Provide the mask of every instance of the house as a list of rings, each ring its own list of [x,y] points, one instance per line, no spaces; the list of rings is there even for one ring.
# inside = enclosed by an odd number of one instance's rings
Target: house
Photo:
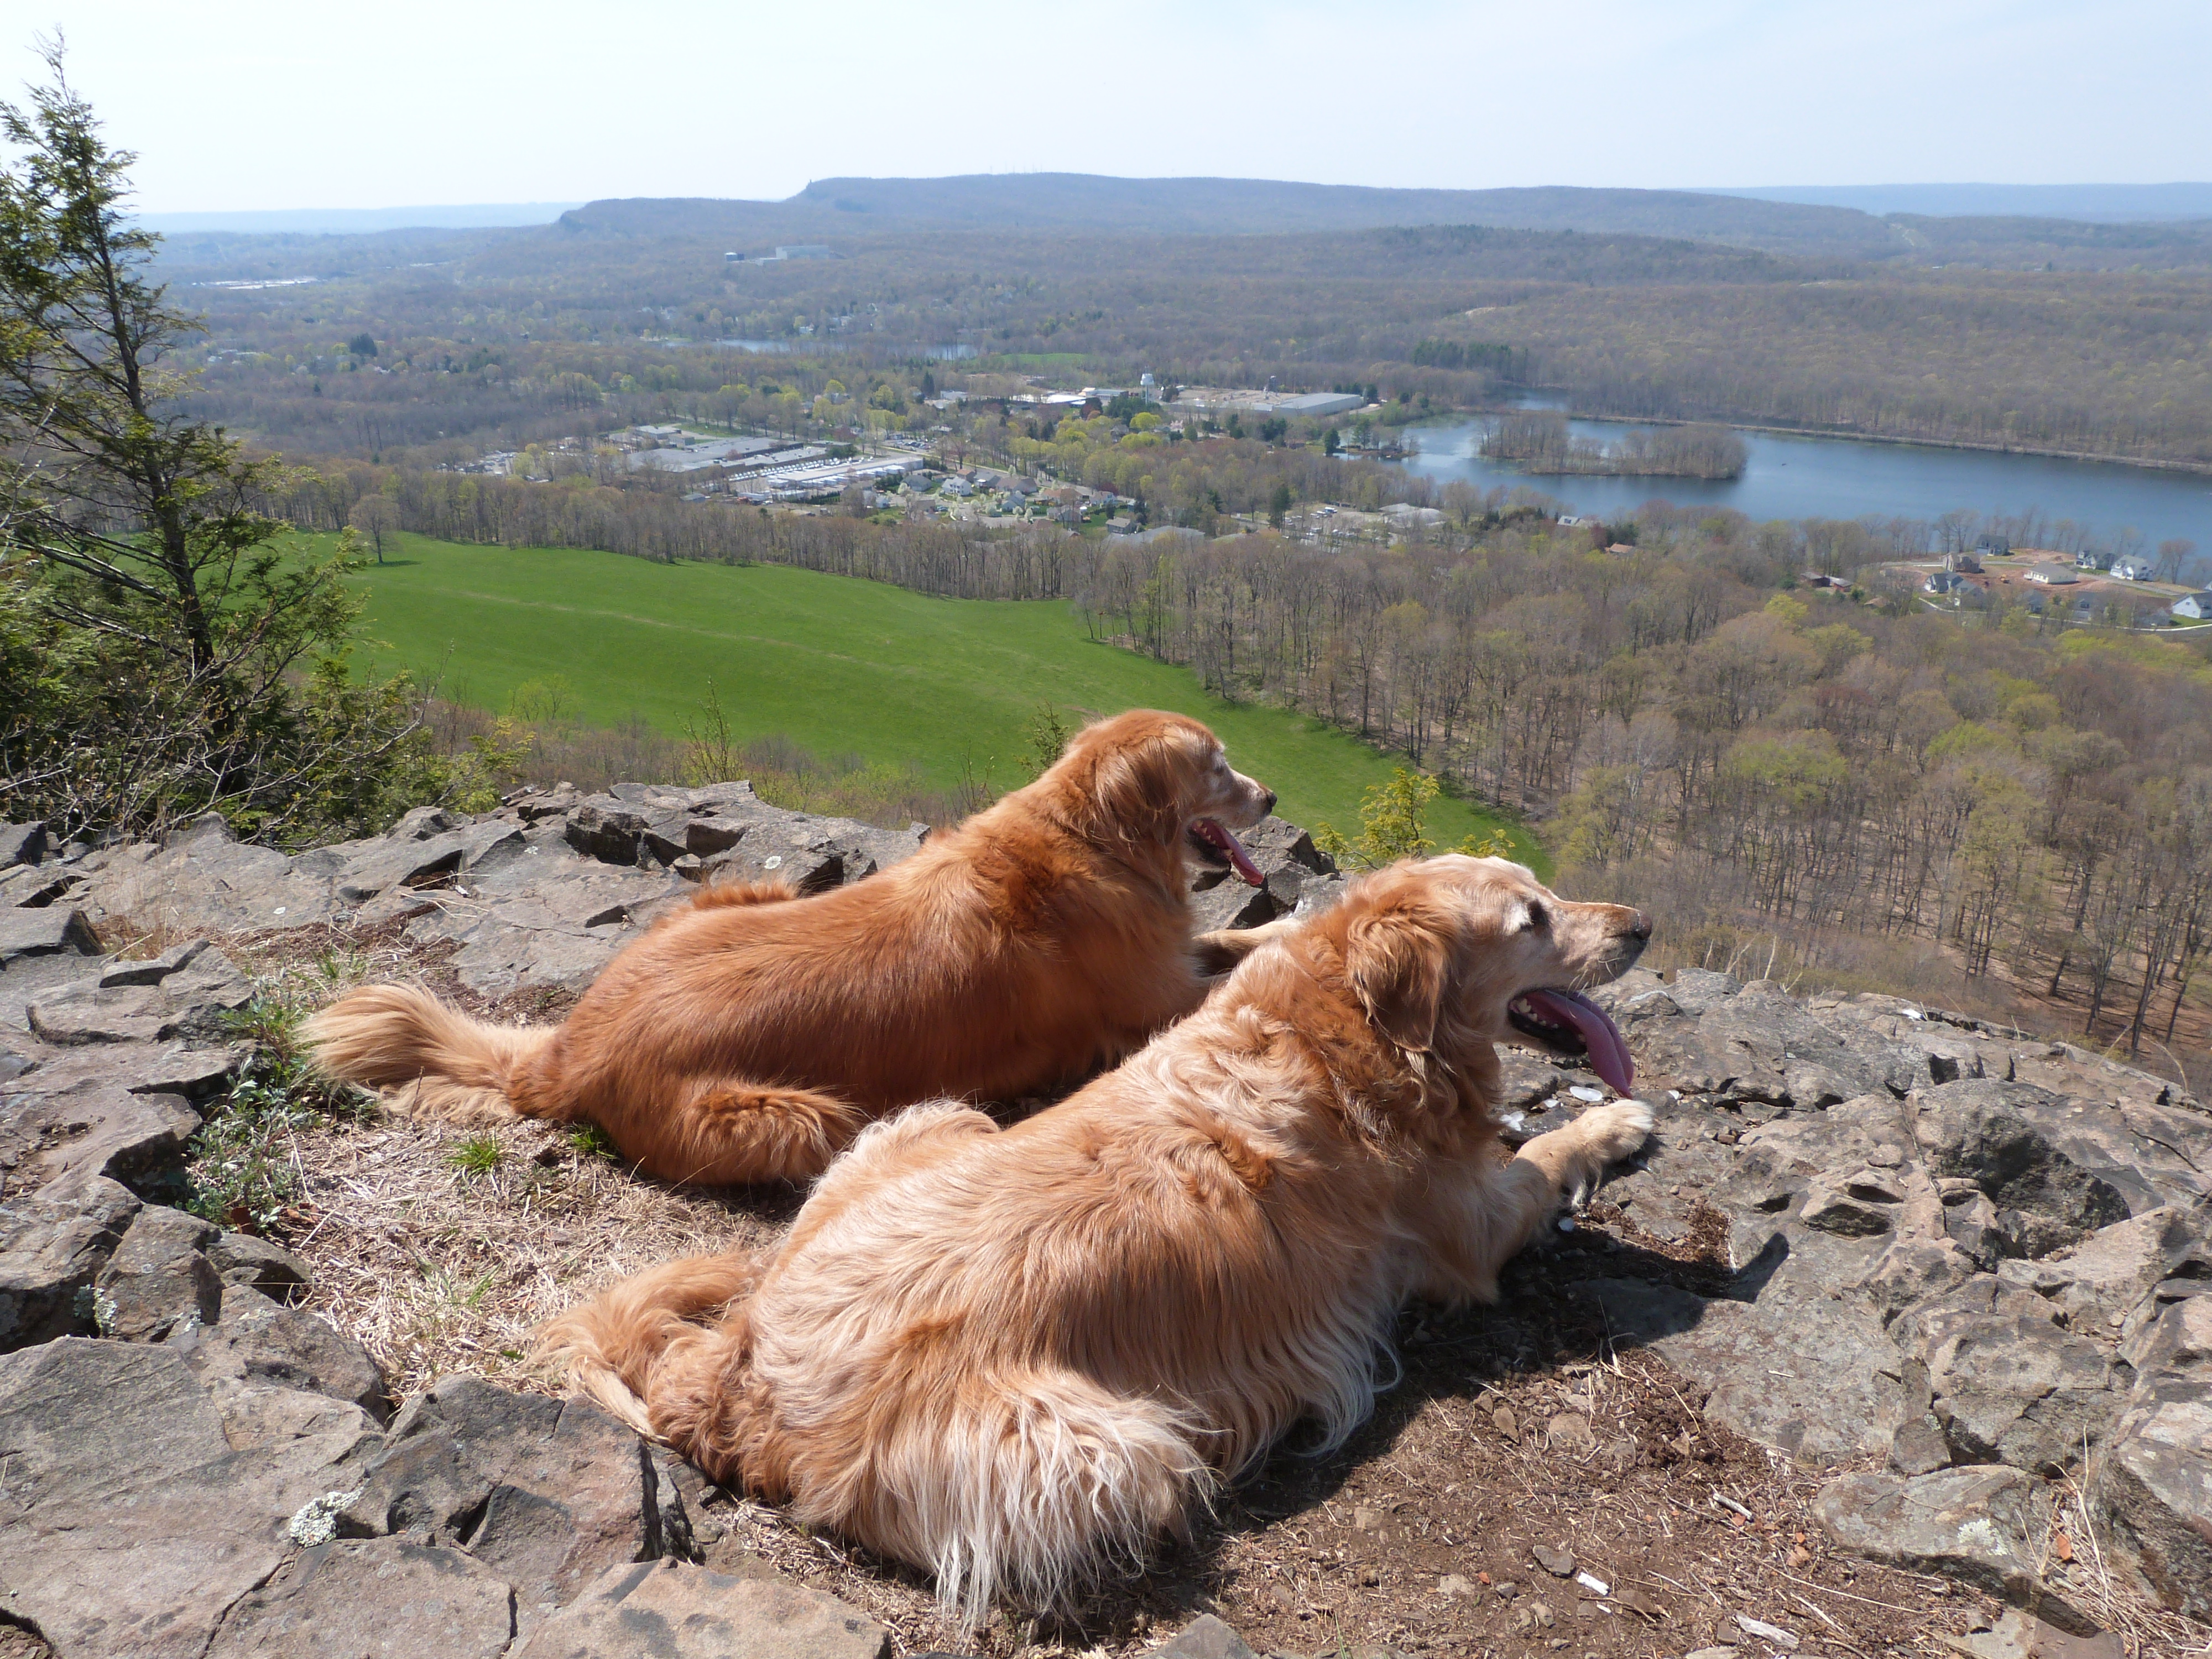
[[[1946,556],[1946,568],[1960,574],[1983,574],[1984,568],[1979,556],[1976,553],[1961,551]]]
[[[1972,586],[1954,572],[1948,570],[1938,570],[1930,574],[1923,584],[1923,592],[1936,595],[1950,595]]]
[[[2212,592],[2198,591],[2184,595],[2171,605],[2168,610],[2172,616],[2195,621],[2212,620]]]
[[[2079,577],[2074,570],[2063,566],[2037,566],[2024,573],[2024,580],[2045,586],[2059,586],[2072,585],[2079,580]]]
[[[1976,554],[1989,556],[2008,556],[2012,550],[2008,538],[1999,535],[1985,535],[1979,538],[1974,550]]]
[[[2116,579],[2132,581],[2147,581],[2153,579],[2154,568],[2151,561],[2140,557],[2122,557],[2115,560],[2111,568],[2111,573]]]
[[[2101,571],[2107,568],[2111,562],[2110,556],[2094,549],[2083,549],[2076,553],[2075,562],[2077,569]]]
[[[1581,526],[1584,521],[1582,516],[1572,514],[1560,514],[1556,521],[1559,526],[1565,527],[1572,527]]]

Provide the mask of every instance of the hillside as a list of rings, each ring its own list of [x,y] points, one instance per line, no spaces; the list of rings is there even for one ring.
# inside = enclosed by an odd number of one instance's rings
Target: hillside
[[[1880,221],[1850,209],[1752,201],[1683,191],[1548,187],[1475,191],[1394,189],[1234,179],[1123,179],[1087,174],[1010,173],[932,179],[836,179],[820,180],[784,202],[643,198],[594,202],[561,216],[561,227],[572,231],[639,235],[760,234],[774,228],[855,235],[919,228],[1073,229],[1179,234],[1261,234],[1442,224],[1686,237],[1826,252],[1849,248],[1875,256],[1897,241]]]
[[[915,765],[940,790],[958,788],[969,773],[999,788],[1025,780],[1029,726],[1046,702],[1073,725],[1088,714],[1146,705],[1176,709],[1206,721],[1224,739],[1236,764],[1278,790],[1286,815],[1355,830],[1362,792],[1391,775],[1389,759],[1319,720],[1264,705],[1224,702],[1203,692],[1188,670],[1090,639],[1066,602],[966,601],[932,598],[882,584],[786,568],[659,562],[589,550],[466,546],[405,536],[392,562],[368,571],[368,632],[404,665],[460,702],[498,712],[530,683],[565,680],[576,719],[608,727],[636,715],[674,737],[699,718],[711,679],[738,739],[781,735],[825,755],[853,753],[884,766]],[[1431,811],[1431,834],[1444,846],[1504,827],[1528,857],[1541,858],[1526,833],[1460,801],[1439,799]]]

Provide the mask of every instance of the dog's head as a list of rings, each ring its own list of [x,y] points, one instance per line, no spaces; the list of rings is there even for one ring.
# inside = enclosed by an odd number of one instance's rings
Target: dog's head
[[[1526,868],[1506,860],[1449,855],[1394,866],[1356,884],[1334,917],[1347,978],[1370,1024],[1402,1051],[1457,1059],[1480,1044],[1521,1039],[1565,1054],[1582,1056],[1618,1091],[1629,1093],[1633,1079],[1632,1064],[1618,1028],[1582,991],[1616,978],[1636,963],[1650,938],[1650,924],[1642,912],[1623,906],[1565,902],[1541,885]]]
[[[1031,787],[1049,798],[1058,811],[1091,835],[1181,848],[1187,856],[1212,869],[1231,868],[1254,886],[1264,881],[1233,833],[1259,823],[1275,805],[1276,793],[1229,766],[1222,744],[1204,725],[1183,716],[1157,711],[1133,711],[1091,724],[1071,739],[1062,757]]]

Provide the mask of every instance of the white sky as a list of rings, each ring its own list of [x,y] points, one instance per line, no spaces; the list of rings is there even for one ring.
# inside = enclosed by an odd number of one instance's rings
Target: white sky
[[[1553,184],[1652,187],[1920,182],[2154,182],[2212,178],[2212,5],[2199,0],[1343,0],[1328,3],[966,3],[955,0],[822,4],[542,0],[533,5],[309,0],[0,0],[0,94],[37,74],[31,39],[61,27],[70,42],[71,73],[121,145],[137,150],[140,210],[165,212],[578,200],[613,196],[786,197],[813,178],[1044,170],[1472,188]]]

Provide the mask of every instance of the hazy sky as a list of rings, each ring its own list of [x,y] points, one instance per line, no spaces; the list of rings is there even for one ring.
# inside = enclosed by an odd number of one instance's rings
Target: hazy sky
[[[1474,188],[1547,184],[1674,186],[1922,182],[2151,182],[2212,178],[2205,77],[2212,61],[2212,6],[2204,0],[1380,0],[1328,3],[974,4],[926,0],[896,5],[539,0],[538,4],[135,0],[0,0],[0,89],[35,75],[32,37],[61,27],[70,42],[71,74],[123,145],[138,151],[139,208],[148,212],[386,206],[681,195],[781,198],[817,177],[1048,170]]]

